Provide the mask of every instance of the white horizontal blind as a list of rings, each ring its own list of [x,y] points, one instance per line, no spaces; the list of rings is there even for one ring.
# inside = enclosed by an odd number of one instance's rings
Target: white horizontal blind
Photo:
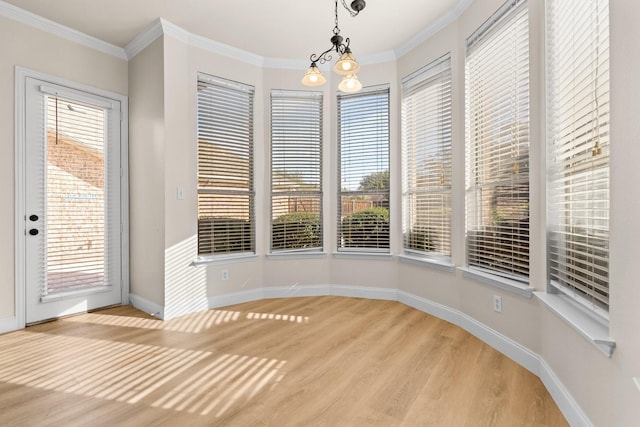
[[[338,210],[338,250],[378,251],[389,252],[389,87],[385,86],[368,88],[356,94],[338,95],[338,157],[339,169]]]
[[[402,81],[402,133],[403,175],[403,243],[406,252],[414,252],[450,258],[451,254],[451,101],[451,64],[450,53],[412,74]]]
[[[107,193],[105,164],[108,133],[106,123],[107,114],[105,108],[79,102],[61,97],[45,95],[46,101],[47,158],[46,181],[46,261],[47,281],[42,293],[43,297],[58,293],[105,286],[112,284],[107,276],[111,269],[107,235],[109,226],[112,222],[106,209],[108,197]]]
[[[593,308],[608,310],[609,298],[608,260],[609,256],[609,166],[610,133],[609,50],[609,0],[547,0],[548,128],[548,226],[548,256],[550,283],[559,290],[569,292],[588,302]]]
[[[467,261],[469,266],[485,269],[494,274],[525,281],[529,273],[529,61],[528,10],[526,0],[510,0],[501,7],[492,18],[467,40],[466,75],[466,221]]]
[[[198,74],[197,118],[198,156],[198,252],[200,256],[251,252],[255,252],[254,178],[253,173],[253,109],[254,87],[210,76]]]
[[[271,251],[316,250],[322,249],[322,153],[323,97],[322,92],[273,90],[271,94],[271,188],[272,194],[271,221]]]

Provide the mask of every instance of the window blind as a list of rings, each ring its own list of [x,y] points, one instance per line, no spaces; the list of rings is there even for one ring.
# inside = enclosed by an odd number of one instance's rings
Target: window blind
[[[548,257],[550,284],[557,290],[570,293],[596,309],[608,310],[609,300],[608,266],[609,250],[609,161],[610,139],[609,46],[609,13],[607,0],[549,0],[547,10],[548,159]]]
[[[271,251],[318,250],[322,248],[322,154],[323,96],[321,92],[273,90],[271,97]]]
[[[403,176],[403,242],[405,251],[450,258],[451,254],[451,77],[451,64],[450,53],[403,79],[402,85],[402,134]]]
[[[253,109],[254,87],[211,76],[199,74],[198,79],[197,112],[198,162],[198,252],[200,256],[249,252],[255,252],[254,178],[253,173]]]
[[[379,251],[388,252],[389,247],[389,86],[379,86],[365,89],[356,94],[338,95],[338,176],[339,187],[338,192],[338,250]]]
[[[526,282],[529,272],[529,66],[528,11],[526,0],[513,0],[504,4],[489,20],[467,39],[466,68],[466,226],[467,260],[469,266],[487,270],[491,273]]]
[[[55,95],[46,95],[46,128],[47,134],[46,157],[47,161],[46,178],[46,263],[47,279],[41,297],[58,293],[111,285],[113,278],[106,277],[112,271],[113,251],[109,237],[112,232],[113,218],[106,201],[113,199],[109,195],[113,190],[104,184],[112,174],[105,162],[109,139],[107,121],[107,110],[100,106],[91,105]]]

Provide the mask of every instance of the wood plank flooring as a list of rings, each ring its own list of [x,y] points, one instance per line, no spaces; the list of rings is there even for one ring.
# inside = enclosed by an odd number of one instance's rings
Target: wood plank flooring
[[[19,426],[441,426],[567,426],[566,421],[538,378],[458,327],[396,302],[337,297],[298,298],[263,300],[195,314],[163,322],[127,306],[70,317],[0,336],[0,425]]]

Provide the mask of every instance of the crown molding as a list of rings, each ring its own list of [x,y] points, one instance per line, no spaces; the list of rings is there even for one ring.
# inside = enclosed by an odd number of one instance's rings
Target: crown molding
[[[198,48],[252,65],[267,68],[292,69],[305,69],[308,61],[283,58],[269,58],[194,34],[162,18],[158,18],[154,22],[131,41],[124,49],[32,13],[0,0],[0,15],[49,33],[121,59],[130,60],[163,35],[168,35],[194,47]],[[360,64],[367,65],[394,61],[408,53],[433,35],[453,22],[463,13],[473,0],[459,0],[454,8],[431,25],[420,32],[397,49],[363,56],[359,60]]]
[[[405,55],[420,45],[432,36],[446,27],[458,19],[467,8],[471,4],[473,0],[459,0],[455,7],[447,13],[438,19],[431,25],[425,28],[405,43],[396,49],[395,50],[396,57],[399,58]]]
[[[134,57],[155,41],[155,40],[163,35],[162,20],[163,19],[159,18],[152,22],[147,28],[137,35],[134,39],[129,42],[125,48],[126,55],[128,60],[132,59]]]
[[[55,22],[0,0],[0,15],[42,31],[52,34],[79,44],[124,60],[128,59],[124,49]]]

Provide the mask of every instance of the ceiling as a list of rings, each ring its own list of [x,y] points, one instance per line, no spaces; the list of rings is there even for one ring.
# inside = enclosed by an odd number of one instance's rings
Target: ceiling
[[[320,1],[302,0],[110,0],[3,0],[6,2],[55,22],[123,48],[158,18],[162,18],[190,32],[263,57],[307,60],[312,53],[319,53],[329,48],[334,24],[334,2],[329,0]],[[351,38],[351,47],[357,58],[397,52],[417,38],[423,38],[459,14],[472,0],[369,0],[364,10],[355,19],[350,16],[338,0],[340,35]]]

